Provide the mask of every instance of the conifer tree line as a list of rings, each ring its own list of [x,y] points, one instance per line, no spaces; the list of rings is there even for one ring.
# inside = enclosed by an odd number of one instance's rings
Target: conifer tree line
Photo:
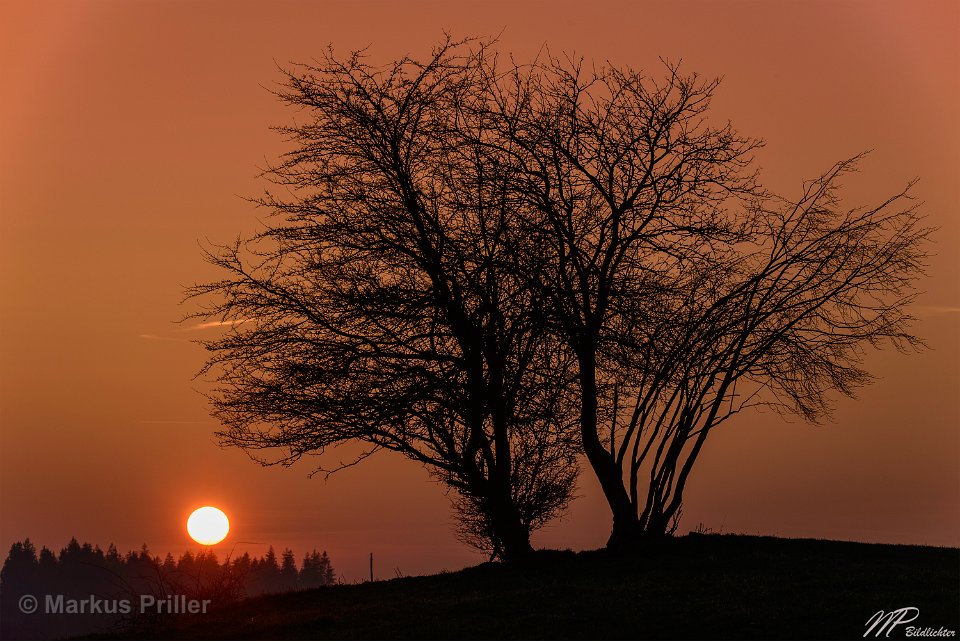
[[[44,545],[38,552],[30,539],[14,543],[3,565],[1,578],[6,581],[35,580],[38,586],[70,586],[72,581],[86,574],[91,581],[81,581],[81,588],[85,585],[107,586],[121,584],[167,587],[174,589],[184,588],[190,593],[209,593],[219,583],[235,576],[236,596],[248,596],[333,585],[338,581],[327,552],[314,550],[305,554],[299,565],[291,549],[284,549],[279,556],[271,545],[265,555],[256,558],[247,552],[233,558],[226,558],[221,562],[213,550],[185,551],[178,559],[170,552],[163,558],[151,555],[145,544],[140,550],[120,554],[112,543],[105,552],[98,545],[82,544],[73,538],[57,555]]]
[[[168,552],[164,558],[152,555],[145,544],[140,550],[121,554],[113,544],[106,549],[73,539],[58,554],[44,546],[38,551],[29,539],[13,543],[0,571],[0,607],[4,628],[3,638],[55,638],[103,629],[105,625],[125,619],[121,612],[111,612],[32,616],[23,614],[18,608],[18,600],[24,595],[32,595],[43,601],[47,595],[61,595],[66,599],[126,599],[138,604],[141,595],[152,595],[161,598],[171,595],[182,595],[188,598],[208,599],[215,605],[261,594],[314,588],[336,584],[337,577],[327,552],[312,551],[305,554],[299,566],[292,550],[286,549],[278,556],[272,545],[264,556],[256,557],[247,553],[221,561],[212,550],[186,551],[178,559]]]

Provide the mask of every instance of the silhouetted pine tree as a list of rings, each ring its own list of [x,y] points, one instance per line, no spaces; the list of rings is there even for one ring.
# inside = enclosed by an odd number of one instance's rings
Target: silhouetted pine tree
[[[282,554],[280,572],[280,580],[281,590],[288,591],[297,589],[298,585],[298,572],[293,552],[288,547]]]
[[[252,573],[252,578],[251,585],[253,594],[281,592],[282,588],[280,577],[280,569],[274,548],[271,545],[267,553],[260,561],[256,568]]]
[[[335,581],[335,575],[326,550],[321,554],[314,549],[312,552],[306,554],[304,558],[300,574],[300,584],[301,588],[313,588],[328,585],[332,585]]]

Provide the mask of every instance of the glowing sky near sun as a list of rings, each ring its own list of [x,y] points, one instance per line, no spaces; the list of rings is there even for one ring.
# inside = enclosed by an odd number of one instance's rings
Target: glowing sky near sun
[[[266,214],[240,198],[262,192],[257,170],[285,149],[281,137],[268,129],[295,117],[266,91],[279,79],[275,64],[309,59],[330,41],[340,51],[368,46],[375,61],[427,51],[446,29],[456,34],[501,34],[501,48],[528,59],[543,47],[651,69],[663,55],[705,75],[724,75],[712,112],[768,143],[757,157],[768,186],[791,194],[835,161],[866,149],[875,149],[846,193],[854,200],[878,200],[915,176],[930,224],[941,227],[918,309],[919,331],[934,349],[906,357],[889,350],[869,356],[868,365],[880,379],[855,401],[838,401],[835,422],[816,428],[768,414],[743,416],[715,435],[689,485],[681,532],[702,524],[722,531],[956,545],[960,540],[958,284],[960,104],[960,5],[954,2],[597,2],[393,3],[89,1],[15,0],[0,7],[0,372],[0,547],[24,537],[58,549],[72,536],[95,543],[176,552],[193,546],[183,527],[191,507],[215,504],[231,516],[229,543],[263,554],[267,546],[326,549],[346,578],[363,576],[368,552],[375,552],[387,575],[451,569],[482,559],[454,539],[447,498],[418,466],[385,454],[330,478],[307,478],[312,462],[262,470],[240,452],[218,450],[196,375],[205,355],[191,340],[218,327],[172,323],[187,311],[178,305],[183,286],[217,277],[201,258],[197,240],[230,241]],[[602,546],[608,533],[608,511],[588,471],[580,482],[580,498],[565,519],[534,538],[537,545],[578,548]]]

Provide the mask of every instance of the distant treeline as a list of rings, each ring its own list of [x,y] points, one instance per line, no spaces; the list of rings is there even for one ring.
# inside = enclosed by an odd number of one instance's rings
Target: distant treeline
[[[106,550],[88,543],[81,544],[74,538],[57,554],[44,546],[38,552],[29,539],[13,544],[0,572],[0,614],[3,622],[0,634],[4,639],[25,638],[53,638],[84,633],[130,622],[140,614],[137,606],[143,594],[165,599],[168,595],[182,595],[189,599],[206,599],[215,605],[253,595],[319,587],[336,583],[336,575],[326,551],[306,553],[299,568],[292,550],[286,548],[278,557],[272,545],[263,557],[251,557],[248,553],[221,561],[211,549],[194,554],[188,550],[176,560],[170,552],[163,558],[151,555],[145,544],[139,552],[120,553],[112,543]],[[63,612],[47,612],[47,595],[62,596],[67,605]],[[37,599],[37,612],[24,612],[22,600],[27,594]],[[84,612],[68,612],[71,602],[99,603],[98,607],[84,606]],[[113,604],[125,600],[134,603],[131,613],[118,610]]]

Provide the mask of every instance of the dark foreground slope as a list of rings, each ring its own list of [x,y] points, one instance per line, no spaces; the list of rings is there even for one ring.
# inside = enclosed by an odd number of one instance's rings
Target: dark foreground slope
[[[794,540],[740,536],[690,536],[651,546],[627,557],[600,552],[543,552],[527,567],[486,564],[452,573],[260,597],[218,609],[212,613],[162,621],[160,626],[130,630],[127,636],[138,638],[228,639],[547,638],[567,639],[614,638],[716,639],[733,638],[796,639],[862,639],[867,621],[876,611],[912,607],[920,610],[915,621],[895,627],[888,638],[905,638],[907,625],[957,631],[960,614],[960,549],[881,545],[812,540]]]

